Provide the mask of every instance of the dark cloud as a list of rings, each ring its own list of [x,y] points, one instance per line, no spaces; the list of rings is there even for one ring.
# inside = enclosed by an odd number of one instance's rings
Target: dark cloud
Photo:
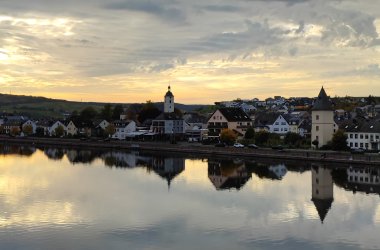
[[[203,6],[199,6],[198,8],[199,10],[203,10],[213,12],[237,12],[242,11],[242,8],[235,5],[207,5]]]
[[[105,4],[105,7],[112,10],[125,10],[143,12],[157,16],[165,20],[176,22],[180,22],[182,23],[186,21],[186,14],[180,9],[176,7],[172,6],[171,1],[161,1],[139,0],[127,0],[129,1],[117,2]]]

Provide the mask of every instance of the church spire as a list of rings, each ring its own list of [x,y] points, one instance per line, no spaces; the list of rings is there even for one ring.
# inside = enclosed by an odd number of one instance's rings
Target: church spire
[[[317,111],[329,111],[333,110],[332,104],[324,89],[323,85],[318,96],[313,106],[312,110]]]

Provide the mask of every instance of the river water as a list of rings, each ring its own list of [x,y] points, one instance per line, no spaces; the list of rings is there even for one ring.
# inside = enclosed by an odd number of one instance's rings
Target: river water
[[[0,145],[0,249],[217,249],[380,249],[380,169],[373,167],[338,166],[256,159],[204,158],[186,155],[176,155],[140,152],[63,149]]]

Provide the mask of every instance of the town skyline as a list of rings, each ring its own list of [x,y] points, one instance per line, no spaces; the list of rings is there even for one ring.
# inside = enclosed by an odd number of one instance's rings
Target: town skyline
[[[287,97],[314,97],[323,84],[330,96],[380,96],[380,15],[379,8],[375,1],[333,1],[283,0],[257,1],[238,0],[232,5],[228,0],[202,1],[180,1],[160,0],[154,1],[138,0],[109,1],[103,0],[77,1],[32,1],[15,0],[0,4],[0,27],[3,32],[0,36],[0,87],[3,93],[8,93],[87,102],[140,103],[149,100],[157,102],[162,100],[162,91],[169,83],[173,88],[177,100],[185,104],[211,104],[217,101],[239,98],[246,99],[256,97],[261,99],[277,95]]]

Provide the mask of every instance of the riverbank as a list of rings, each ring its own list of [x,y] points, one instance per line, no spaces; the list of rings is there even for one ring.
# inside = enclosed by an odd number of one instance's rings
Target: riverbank
[[[0,143],[29,145],[33,146],[74,147],[85,147],[109,149],[128,150],[143,150],[163,152],[185,153],[190,154],[213,156],[250,157],[254,157],[289,160],[299,160],[313,162],[361,164],[380,166],[380,155],[376,154],[352,154],[348,152],[321,151],[311,150],[278,150],[259,148],[261,149],[239,148],[229,147],[221,148],[210,145],[204,145],[197,143],[185,143],[171,144],[163,142],[140,142],[118,141],[104,141],[100,140],[84,141],[77,139],[51,138],[16,138],[0,138]]]

